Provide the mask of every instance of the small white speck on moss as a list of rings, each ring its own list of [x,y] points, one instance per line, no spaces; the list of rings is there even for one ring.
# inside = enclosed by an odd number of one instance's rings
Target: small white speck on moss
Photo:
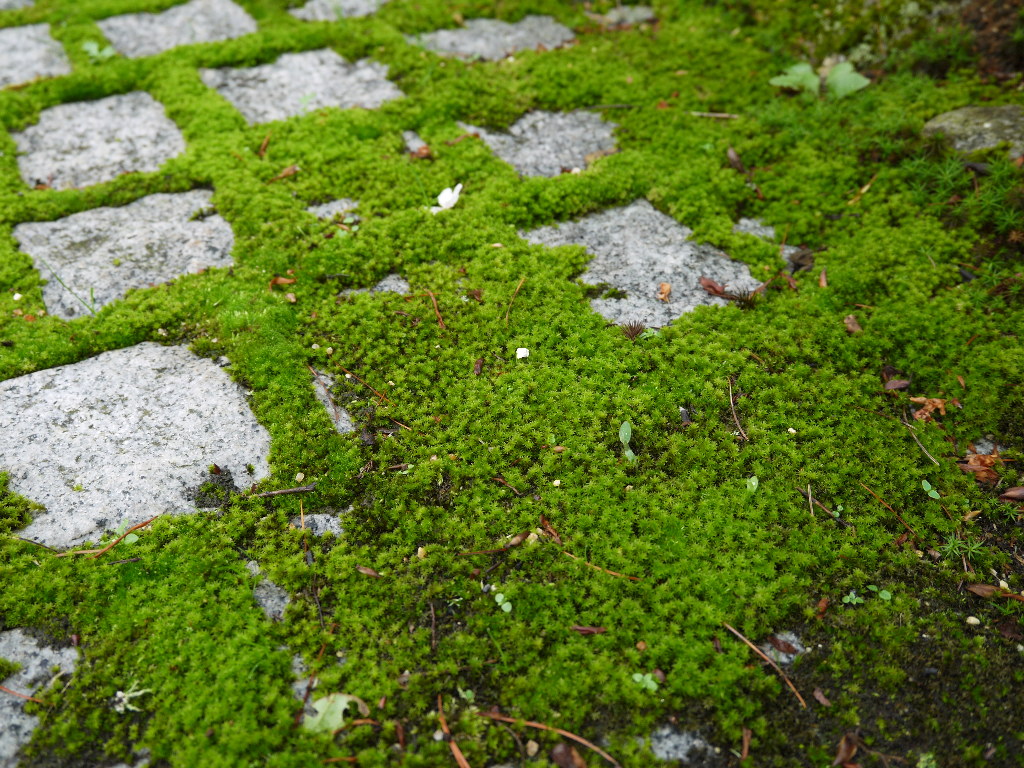
[[[517,348],[516,355],[517,359],[521,359],[529,357],[529,349],[525,348]]]
[[[980,625],[980,620],[976,617],[972,616],[968,616],[966,620],[967,625],[976,626]]]

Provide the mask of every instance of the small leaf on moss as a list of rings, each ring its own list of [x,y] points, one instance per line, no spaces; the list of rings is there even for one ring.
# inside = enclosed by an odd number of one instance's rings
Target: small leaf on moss
[[[773,78],[768,82],[772,85],[790,90],[798,91],[802,90],[813,95],[818,95],[820,88],[820,81],[819,77],[808,63],[799,63],[787,69],[784,74]]]

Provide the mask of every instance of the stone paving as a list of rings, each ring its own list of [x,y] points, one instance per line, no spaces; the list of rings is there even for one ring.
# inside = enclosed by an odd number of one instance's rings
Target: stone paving
[[[47,507],[18,535],[53,548],[68,548],[154,515],[195,512],[195,492],[214,463],[243,487],[269,475],[270,436],[249,411],[245,392],[221,368],[231,363],[200,358],[185,348],[148,342],[0,382],[0,469],[10,473],[12,489]],[[57,220],[19,223],[13,237],[46,281],[43,294],[48,313],[71,320],[115,303],[132,290],[147,290],[187,273],[231,267],[234,238],[229,224],[211,209],[214,192],[198,189],[181,194],[151,194],[118,208],[98,207]],[[612,322],[661,327],[696,307],[727,303],[699,288],[699,277],[709,277],[738,293],[758,286],[745,266],[712,247],[691,240],[692,230],[640,199],[630,205],[523,233],[530,242],[547,246],[582,245],[592,256],[581,281],[616,289],[618,297],[591,299],[592,309]],[[151,173],[187,150],[181,131],[152,94],[138,91],[52,106],[40,113],[38,122],[13,135],[25,186],[69,190],[110,182],[125,173]],[[403,96],[383,65],[370,59],[348,62],[328,48],[284,54],[259,66],[200,69],[197,76],[234,106],[252,124],[288,119],[323,109],[376,109]],[[552,177],[582,170],[615,149],[615,125],[594,112],[551,113],[529,112],[502,132],[463,125],[524,176]],[[127,58],[145,58],[178,46],[227,40],[256,32],[257,22],[231,0],[192,0],[161,12],[108,17],[97,24],[116,50]],[[524,50],[546,51],[572,43],[575,33],[549,17],[529,16],[515,23],[483,18],[411,38],[413,43],[446,56],[494,61]],[[46,23],[0,30],[0,87],[69,74],[72,66]],[[20,629],[0,632],[0,656],[24,665],[4,686],[36,692],[72,673],[79,654],[74,648],[52,649]],[[0,767],[13,766],[36,721],[17,699],[0,696]],[[313,0],[288,12],[309,22],[372,15],[386,0]],[[713,749],[701,736],[664,726],[650,737],[654,755],[665,760],[686,760]],[[255,600],[272,622],[285,621],[290,597],[250,561]],[[351,415],[332,396],[335,380],[314,370],[312,386],[339,436],[359,430]],[[291,520],[317,536],[345,534],[339,514],[322,510]],[[357,200],[343,198],[307,208],[316,218],[333,219],[356,208]],[[652,20],[650,8],[615,9],[603,17],[607,24],[633,24]],[[409,282],[391,274],[365,291],[410,294]],[[1000,126],[1006,114],[1020,122],[1020,107],[965,116]],[[988,140],[954,139],[964,151],[1016,137],[1017,126]],[[744,218],[735,231],[775,240],[773,228]],[[402,134],[409,153],[426,146],[415,131]],[[303,698],[305,666],[296,663],[296,697]],[[28,7],[32,0],[0,0],[0,10]],[[933,128],[952,130],[952,117]]]

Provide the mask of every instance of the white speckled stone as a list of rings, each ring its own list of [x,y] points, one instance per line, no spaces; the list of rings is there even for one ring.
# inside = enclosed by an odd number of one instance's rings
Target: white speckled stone
[[[314,390],[317,400],[323,404],[336,429],[339,434],[347,434],[355,431],[355,425],[349,413],[343,408],[338,405],[331,395],[331,390],[334,385],[334,378],[328,374],[316,372],[313,381]]]
[[[462,29],[444,29],[408,38],[410,42],[442,54],[466,59],[499,60],[521,50],[531,50],[542,46],[548,49],[557,48],[574,39],[574,33],[548,16],[528,16],[518,22],[512,23],[491,19],[468,19]]]
[[[239,69],[200,69],[200,76],[207,86],[215,89],[238,109],[250,123],[263,123],[304,114],[325,107],[349,108],[358,107],[373,109],[404,94],[387,79],[387,66],[367,59],[350,64],[331,49],[316,50],[282,55],[274,63]]]
[[[87,303],[96,310],[122,297],[130,290],[164,282],[182,274],[197,272],[208,267],[224,267],[232,264],[233,233],[227,222],[216,214],[193,220],[192,216],[210,206],[211,191],[195,190],[187,193],[150,195],[120,208],[100,208],[75,214],[52,222],[22,223],[14,228],[13,235],[47,283],[42,290],[48,313],[67,319],[88,314]]]
[[[18,164],[22,178],[30,185],[47,184],[56,189],[82,187],[112,180],[125,173],[156,171],[166,161],[185,151],[185,141],[179,129],[166,115],[162,105],[145,92],[136,91],[92,101],[62,104],[43,110],[40,114],[38,123],[12,135],[19,150]]]
[[[537,176],[554,177],[567,170],[582,169],[588,165],[588,156],[615,150],[613,130],[617,125],[603,121],[599,114],[583,110],[566,113],[537,111],[526,114],[509,127],[508,132],[493,132],[469,125],[461,125],[466,131],[478,133],[483,141],[503,160],[512,165],[522,176]]]
[[[333,220],[341,214],[354,210],[358,205],[358,201],[347,198],[343,198],[324,203],[310,206],[305,210],[322,220]]]
[[[343,18],[362,17],[372,14],[389,0],[310,0],[300,8],[293,9],[288,12],[295,17],[307,21],[335,21]]]
[[[19,535],[59,549],[95,539],[124,521],[133,524],[161,514],[176,514],[196,511],[187,494],[206,480],[210,463],[229,469],[234,477],[254,481],[268,476],[269,433],[252,416],[243,390],[214,362],[197,356],[184,347],[145,343],[105,353],[78,363],[48,369],[0,382],[0,470],[10,472],[10,489],[47,507]]]
[[[240,7],[229,0],[192,0],[159,13],[137,13],[111,17],[99,21],[98,26],[117,51],[130,59],[154,55],[182,45],[221,41],[257,32],[256,22]]]
[[[17,84],[26,83],[39,78],[60,76],[71,72],[71,65],[60,43],[51,38],[49,24],[36,24],[24,26],[0,29],[0,88]]]
[[[607,210],[575,221],[538,229],[522,235],[531,242],[551,246],[579,244],[595,255],[581,278],[587,284],[607,284],[626,293],[626,298],[594,298],[590,307],[614,323],[640,322],[647,327],[662,327],[681,315],[702,305],[725,305],[725,300],[708,294],[699,284],[700,277],[710,278],[732,291],[751,290],[760,284],[750,276],[748,267],[710,246],[690,241],[691,230],[657,210],[647,200],[639,200],[625,207]],[[670,301],[662,302],[657,297],[660,283],[670,283]]]
[[[256,561],[249,561],[245,566],[256,582],[253,591],[254,598],[269,620],[279,622],[283,620],[286,607],[290,602],[290,597],[287,592],[265,576]]]

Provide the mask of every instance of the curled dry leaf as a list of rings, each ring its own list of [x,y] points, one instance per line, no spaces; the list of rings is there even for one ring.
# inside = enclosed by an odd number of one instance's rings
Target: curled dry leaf
[[[795,655],[799,653],[798,649],[790,643],[774,635],[768,636],[768,641],[774,648],[782,653],[787,654]]]
[[[820,271],[819,280],[819,288],[827,288],[828,286],[827,275],[825,267]]]
[[[272,183],[287,178],[296,174],[300,171],[299,166],[294,164],[285,168],[275,176],[273,178],[269,179],[267,183]]]
[[[993,468],[997,464],[1002,463],[1002,459],[997,452],[990,454],[967,453],[967,461],[956,464],[962,471],[973,474],[977,482],[985,484],[993,484],[999,481],[999,476]]]
[[[276,276],[270,280],[268,287],[268,291],[272,291],[275,285],[288,285],[296,283],[298,281],[294,278],[289,278],[278,276]]]
[[[915,420],[928,421],[933,421],[932,414],[937,410],[941,415],[946,416],[946,400],[937,398],[916,397],[912,397],[908,400],[923,406],[914,413]]]
[[[816,606],[816,618],[820,620],[824,617],[830,604],[829,598],[823,596],[818,602]]]
[[[856,754],[859,743],[859,737],[854,732],[846,732],[842,738],[837,748],[836,756],[832,764],[833,767],[843,765],[850,762]]]
[[[714,296],[724,297],[727,293],[724,286],[709,278],[705,277],[701,277],[699,280],[700,285],[705,291]]]
[[[965,588],[969,591],[983,598],[989,598],[1001,594],[1001,589],[997,586],[981,584],[970,584]]]
[[[666,680],[666,674],[659,668],[655,668],[651,673],[654,679],[658,681],[659,683],[664,684]]]
[[[607,631],[605,627],[599,626],[588,626],[574,625],[569,628],[583,636],[601,634],[603,634]]]
[[[373,569],[365,566],[356,566],[357,571],[367,576],[375,578],[380,578],[380,574]]]
[[[892,379],[884,383],[884,391],[903,390],[908,388],[911,382],[905,379]]]
[[[530,531],[524,531],[518,534],[517,534],[511,538],[505,548],[506,549],[510,549],[520,545],[527,539],[530,534]]]
[[[829,699],[825,695],[820,688],[816,687],[812,693],[813,697],[821,704],[826,707],[831,707],[832,705]]]
[[[474,375],[481,375],[484,363],[484,358],[479,358],[475,361],[473,371]]]
[[[669,300],[671,292],[671,284],[666,282],[659,283],[656,299],[660,301],[667,303]]]
[[[854,314],[845,316],[843,321],[846,328],[847,332],[852,334],[861,332],[862,330]]]
[[[999,500],[1009,502],[1024,502],[1024,487],[1019,486],[1017,487],[1013,487],[1008,489],[999,496]]]
[[[559,768],[587,768],[586,763],[575,748],[563,742],[556,745],[550,752],[550,759]]]
[[[727,150],[727,158],[730,165],[733,169],[740,173],[745,174],[750,173],[734,148],[730,146]]]

